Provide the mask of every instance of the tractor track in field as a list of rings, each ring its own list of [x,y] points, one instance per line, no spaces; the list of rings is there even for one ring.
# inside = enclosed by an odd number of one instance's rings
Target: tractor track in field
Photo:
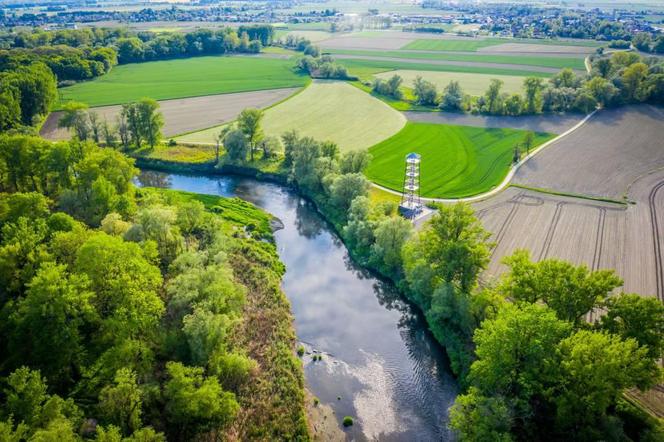
[[[519,201],[523,195],[523,193],[519,193],[511,200],[512,206],[507,216],[503,222],[496,236],[495,247],[494,245],[491,255],[492,257],[504,236],[508,226],[512,223],[516,213],[519,205]]]
[[[555,231],[561,216],[562,211],[562,207],[568,203],[566,203],[561,201],[556,204],[556,208],[552,218],[551,222],[547,231],[542,249],[539,256],[539,260],[545,259],[548,256],[553,238]]]
[[[597,232],[595,240],[595,243],[593,259],[591,267],[592,270],[598,270],[600,264],[603,244],[604,230],[605,226],[606,212],[606,208],[600,206],[599,211],[599,216]]]
[[[653,237],[653,243],[655,259],[656,292],[657,298],[661,301],[663,301],[664,289],[664,274],[662,266],[662,258],[660,238],[660,225],[659,227],[657,208],[656,202],[657,194],[662,187],[664,187],[664,180],[657,183],[650,191],[648,198],[651,226]]]

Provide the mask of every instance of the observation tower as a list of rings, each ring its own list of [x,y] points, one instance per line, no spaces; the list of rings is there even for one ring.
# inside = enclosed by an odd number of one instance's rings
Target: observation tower
[[[406,157],[404,184],[402,194],[402,198],[399,206],[399,210],[403,216],[409,219],[414,219],[422,210],[422,206],[420,196],[420,170],[421,156],[416,153],[409,153]]]

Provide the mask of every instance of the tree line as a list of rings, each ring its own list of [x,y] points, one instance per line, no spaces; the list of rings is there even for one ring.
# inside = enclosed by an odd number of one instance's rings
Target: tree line
[[[61,440],[134,441],[195,440],[219,437],[244,414],[231,433],[248,440],[266,435],[287,440],[308,438],[303,409],[302,374],[293,353],[294,340],[286,301],[278,286],[284,267],[279,263],[265,216],[246,202],[226,202],[224,207],[208,208],[190,195],[135,188],[132,183],[137,171],[129,158],[114,150],[79,141],[52,143],[34,137],[3,134],[0,139],[0,350],[0,434],[4,440]],[[247,343],[241,330],[255,327],[242,309],[253,295],[270,304],[270,319],[280,311],[281,323],[271,325],[275,332]],[[276,390],[280,403],[270,403]]]
[[[645,102],[660,104],[664,103],[664,64],[656,57],[644,58],[634,52],[615,52],[610,57],[598,56],[592,62],[591,74],[580,76],[567,67],[546,81],[538,77],[526,77],[523,82],[523,93],[508,94],[502,91],[504,83],[498,79],[492,79],[485,93],[477,98],[464,93],[459,82],[452,79],[440,94],[435,85],[419,76],[414,80],[412,88],[416,104],[429,107],[436,107],[445,111],[467,112],[475,114],[502,115],[528,115],[546,112],[578,112],[587,113],[599,107],[613,107],[625,104]],[[396,99],[402,99],[403,94],[400,88],[403,81],[397,74],[387,80],[375,79],[371,85],[373,93]]]

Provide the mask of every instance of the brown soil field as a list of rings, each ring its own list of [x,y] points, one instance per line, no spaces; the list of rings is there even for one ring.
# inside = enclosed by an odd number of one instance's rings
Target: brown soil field
[[[432,123],[494,128],[510,128],[560,134],[568,130],[580,121],[584,115],[544,115],[522,116],[489,116],[444,112],[414,112],[412,111],[403,113],[409,121]]]
[[[249,107],[258,108],[263,108],[285,99],[297,91],[297,88],[285,88],[261,91],[225,94],[160,101],[160,106],[165,122],[163,133],[165,137],[169,137],[222,124],[235,119],[242,110]],[[53,112],[49,116],[39,132],[42,137],[52,140],[70,139],[69,131],[58,127],[57,123],[62,112]],[[99,114],[101,120],[106,120],[114,123],[121,107],[116,105],[91,108]]]
[[[489,53],[493,55],[497,53],[504,53],[512,55],[522,54],[527,55],[533,55],[544,56],[548,55],[559,56],[572,56],[577,55],[584,56],[594,52],[596,48],[583,46],[548,45],[536,44],[510,43],[506,43],[497,45],[484,47],[478,49],[478,53]]]
[[[418,59],[394,57],[384,57],[364,55],[334,54],[334,59],[359,59],[368,60],[389,61],[405,63],[410,63],[436,65],[463,66],[468,67],[475,67],[524,71],[533,72],[551,73],[554,74],[560,72],[559,68],[525,65],[521,65],[502,63],[475,62],[465,61],[436,60],[426,59]],[[388,48],[380,48],[383,49],[390,49]]]
[[[623,205],[593,201],[577,198],[555,196],[512,187],[491,199],[474,205],[478,216],[488,230],[493,233],[492,240],[496,242],[486,276],[494,277],[506,270],[500,260],[518,249],[529,249],[533,259],[559,258],[577,264],[584,264],[593,269],[614,269],[624,281],[624,291],[663,299],[661,249],[664,239],[659,232],[664,226],[664,189],[664,173],[655,173],[639,181],[632,189],[631,197],[637,202],[633,205]]]
[[[639,105],[599,111],[577,130],[554,143],[521,167],[515,176],[514,183],[571,193],[618,199],[624,197],[631,183],[648,172],[664,166],[664,151],[662,138],[664,134],[664,109],[648,105]]]

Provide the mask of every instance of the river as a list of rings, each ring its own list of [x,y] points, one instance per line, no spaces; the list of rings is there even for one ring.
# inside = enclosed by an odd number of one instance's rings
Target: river
[[[428,331],[422,316],[398,295],[392,285],[378,279],[352,262],[345,247],[334,231],[309,202],[282,186],[239,177],[191,176],[145,171],[139,177],[140,185],[164,187],[205,194],[240,197],[257,205],[280,219],[285,227],[275,233],[278,252],[287,269],[282,286],[291,303],[298,338],[310,354],[303,356],[306,381],[310,390],[323,403],[330,405],[339,419],[346,415],[354,417],[354,425],[346,430],[348,440],[429,441],[454,439],[447,428],[448,409],[457,395],[458,388],[444,353]],[[312,361],[313,351],[324,355],[321,361]]]

